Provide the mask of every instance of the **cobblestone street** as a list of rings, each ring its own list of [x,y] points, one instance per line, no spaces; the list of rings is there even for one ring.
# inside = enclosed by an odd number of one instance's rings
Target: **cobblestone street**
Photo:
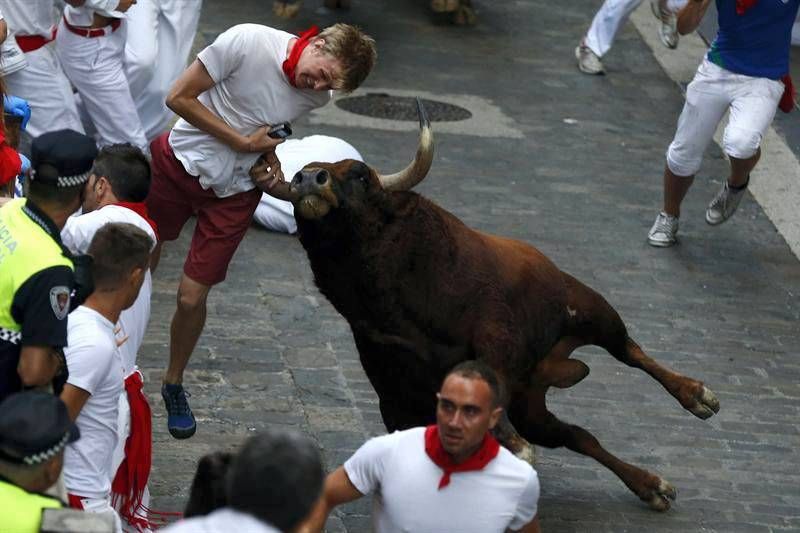
[[[378,41],[379,64],[358,94],[390,91],[454,103],[489,119],[472,123],[433,123],[437,153],[429,176],[417,190],[479,230],[528,241],[549,256],[558,266],[603,294],[624,319],[633,338],[655,359],[705,383],[721,400],[720,414],[706,421],[695,419],[646,374],[624,366],[600,349],[582,348],[574,354],[591,368],[590,376],[571,389],[551,392],[548,405],[560,418],[587,428],[611,453],[664,477],[678,489],[678,499],[667,514],[651,512],[607,468],[567,450],[537,449],[542,495],[539,512],[544,532],[700,531],[729,532],[800,531],[800,263],[750,193],[732,220],[716,228],[703,221],[704,208],[725,178],[728,166],[718,146],[713,145],[684,204],[679,245],[668,250],[648,247],[645,236],[660,206],[664,155],[684,100],[679,87],[667,77],[632,25],[626,25],[606,62],[607,76],[585,76],[575,68],[573,51],[601,0],[477,2],[478,24],[470,29],[433,24],[425,1],[354,0],[351,11],[330,12],[317,0],[307,0],[296,20],[277,20],[266,0],[205,0],[196,46],[201,48],[230,25],[251,21],[292,31],[344,21],[361,26]],[[154,415],[153,509],[182,511],[198,457],[215,450],[236,448],[250,433],[269,427],[296,428],[316,438],[329,469],[339,465],[370,436],[384,433],[375,395],[362,370],[348,326],[314,286],[305,253],[297,239],[252,227],[234,259],[226,281],[211,291],[207,326],[190,363],[185,382],[198,423],[197,435],[182,442],[169,437],[159,387],[168,356],[169,324],[175,305],[175,293],[192,228],[188,224],[178,242],[167,245],[154,280],[153,316],[140,358]],[[293,126],[296,137],[319,133],[341,137],[355,146],[370,165],[391,173],[408,163],[416,146],[415,123],[372,123],[330,105]],[[337,510],[329,523],[329,532],[369,533],[370,502],[364,500]]]

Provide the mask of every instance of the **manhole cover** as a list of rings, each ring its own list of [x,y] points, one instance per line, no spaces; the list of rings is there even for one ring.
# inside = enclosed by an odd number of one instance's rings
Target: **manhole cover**
[[[383,93],[369,93],[362,96],[348,97],[336,100],[336,105],[343,110],[357,114],[377,118],[405,121],[414,121],[418,119],[417,113],[416,98],[394,96]],[[459,106],[432,100],[420,99],[431,122],[451,122],[465,120],[472,117],[471,112]]]

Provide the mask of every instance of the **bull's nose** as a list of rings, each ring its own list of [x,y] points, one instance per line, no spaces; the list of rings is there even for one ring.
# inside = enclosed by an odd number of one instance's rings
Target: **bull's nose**
[[[321,187],[327,184],[330,178],[330,175],[326,169],[313,168],[311,169],[305,169],[297,172],[293,178],[292,183],[293,186],[298,187],[302,186],[312,188]]]

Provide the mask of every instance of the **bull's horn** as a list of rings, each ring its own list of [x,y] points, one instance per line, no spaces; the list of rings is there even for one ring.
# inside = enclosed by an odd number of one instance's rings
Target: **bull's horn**
[[[416,100],[418,111],[420,127],[420,138],[416,155],[414,160],[404,169],[397,173],[386,175],[377,174],[384,189],[393,191],[410,190],[425,178],[432,164],[434,149],[433,136],[430,124],[421,102],[418,97]]]

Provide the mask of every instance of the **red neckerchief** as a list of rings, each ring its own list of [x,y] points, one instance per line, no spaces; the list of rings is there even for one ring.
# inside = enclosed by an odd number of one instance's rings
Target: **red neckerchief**
[[[146,205],[142,202],[117,202],[113,204],[115,205],[129,209],[133,211],[143,218],[151,227],[158,240],[159,236],[157,225],[148,215],[148,211]]]
[[[456,464],[442,446],[437,425],[431,425],[426,428],[425,435],[425,450],[430,459],[444,471],[438,487],[439,491],[450,483],[450,477],[452,473],[482,470],[488,463],[496,457],[499,452],[500,446],[497,440],[491,435],[487,433],[480,447],[476,452],[463,462]]]
[[[744,15],[747,10],[755,6],[758,0],[736,0],[736,11],[737,15]]]
[[[301,54],[315,36],[319,34],[319,30],[316,25],[312,25],[309,29],[300,34],[291,51],[288,58],[283,62],[282,67],[283,71],[287,77],[290,84],[294,87],[296,87],[295,70]]]
[[[151,527],[149,521],[141,516],[144,509],[142,503],[144,493],[151,469],[152,445],[151,410],[142,390],[143,384],[141,373],[137,371],[129,375],[124,382],[130,409],[130,434],[125,443],[125,456],[115,475],[112,485],[112,503],[119,511],[120,516],[130,524],[145,527]]]

